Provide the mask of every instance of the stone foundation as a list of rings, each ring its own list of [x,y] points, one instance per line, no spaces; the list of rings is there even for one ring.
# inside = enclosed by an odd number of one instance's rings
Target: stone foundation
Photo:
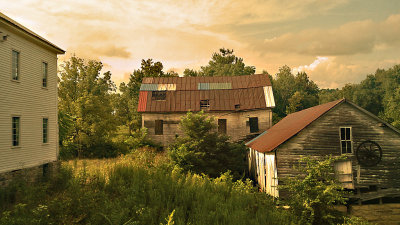
[[[40,180],[48,178],[50,176],[54,176],[58,170],[60,166],[60,162],[58,161],[54,161],[56,162],[51,162],[38,166],[16,170],[11,171],[3,173],[0,173],[0,188],[2,188],[7,186],[13,181],[21,179],[27,182],[32,183],[36,182]]]

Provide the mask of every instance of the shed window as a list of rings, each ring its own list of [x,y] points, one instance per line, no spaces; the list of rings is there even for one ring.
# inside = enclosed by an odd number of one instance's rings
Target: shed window
[[[48,143],[48,118],[43,118],[43,128],[42,132],[43,136],[43,143]]]
[[[166,100],[166,91],[152,91],[152,100]]]
[[[250,133],[254,133],[259,131],[258,124],[258,117],[250,117],[249,120],[250,129]]]
[[[163,120],[155,120],[155,135],[163,135]]]
[[[218,119],[218,132],[222,134],[226,134],[227,132],[227,120],[225,119]]]
[[[12,79],[15,80],[19,80],[19,73],[20,75],[19,68],[20,68],[19,63],[19,52],[14,50],[12,52]]]
[[[12,117],[12,145],[15,146],[19,146],[20,138],[20,117]]]
[[[42,65],[42,87],[47,87],[47,83],[48,71],[48,64],[45,62],[43,62]]]
[[[340,127],[340,136],[341,152],[342,154],[351,153],[352,153],[352,132],[351,127]]]
[[[200,103],[200,109],[203,110],[209,110],[210,106],[209,100],[201,100]]]

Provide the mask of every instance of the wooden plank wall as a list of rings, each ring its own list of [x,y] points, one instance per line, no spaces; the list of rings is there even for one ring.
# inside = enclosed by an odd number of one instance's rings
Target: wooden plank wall
[[[292,166],[298,165],[298,160],[304,156],[311,156],[317,158],[321,158],[328,155],[338,156],[341,155],[340,145],[339,130],[339,126],[348,126],[352,127],[353,139],[353,153],[348,155],[348,159],[352,161],[352,166],[355,188],[363,187],[367,187],[371,185],[376,185],[382,188],[400,187],[400,135],[388,127],[381,127],[380,122],[356,108],[348,103],[343,103],[315,121],[303,130],[280,146],[276,149],[277,157],[278,177],[294,176],[296,173]],[[377,166],[367,167],[358,164],[355,154],[356,149],[362,142],[367,140],[371,140],[377,142],[381,147],[383,151],[382,161]],[[359,180],[357,183],[357,173],[359,173]]]

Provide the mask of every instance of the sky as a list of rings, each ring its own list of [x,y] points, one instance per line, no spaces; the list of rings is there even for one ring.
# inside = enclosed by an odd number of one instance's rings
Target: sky
[[[236,55],[243,58],[246,65],[255,66],[257,74],[265,70],[275,75],[283,65],[288,65],[294,72],[305,71],[320,88],[339,88],[348,83],[358,83],[378,68],[385,69],[400,63],[400,0],[270,0],[247,0],[243,1],[213,0],[200,1],[192,0],[148,0],[144,1],[130,0],[12,0],[0,0],[0,11],[65,50],[67,54],[59,57],[61,62],[74,54],[80,58],[100,60],[104,65],[104,70],[111,71],[113,80],[118,84],[129,80],[129,76],[135,69],[139,69],[141,60],[149,58],[162,62],[166,71],[172,70],[181,74],[185,68],[197,69],[207,64],[213,53],[222,48],[234,49]]]

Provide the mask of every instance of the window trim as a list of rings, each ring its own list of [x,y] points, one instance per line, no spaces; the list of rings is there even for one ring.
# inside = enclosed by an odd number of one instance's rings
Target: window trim
[[[11,81],[16,82],[20,82],[21,78],[21,52],[19,50],[12,48],[11,51]],[[19,53],[18,54],[18,58],[17,71],[17,78],[19,79],[14,79],[13,74],[14,71],[13,62],[14,59],[13,54],[15,52]]]
[[[19,115],[11,115],[11,147],[14,148],[20,148],[21,146],[21,116]],[[14,127],[13,129],[14,123],[14,118],[19,118],[18,127],[18,144],[16,145],[14,145]]]
[[[41,81],[42,85],[40,86],[44,89],[47,89],[49,81],[48,78],[48,62],[44,61],[42,61],[41,76]],[[44,82],[43,83],[44,79],[44,65],[46,65],[46,77],[45,75],[46,80],[46,84],[47,85],[43,86]]]
[[[48,144],[49,142],[49,121],[48,117],[42,117],[42,144]],[[44,122],[45,118],[47,120],[46,129],[46,142],[44,142]]]
[[[340,126],[339,129],[339,135],[340,151],[341,155],[352,154],[354,153],[354,148],[353,139],[352,135],[353,137],[352,127],[350,126]],[[341,133],[341,129],[344,128],[345,130],[345,135],[346,135],[346,128],[349,128],[350,130],[350,138],[351,139],[347,140],[345,136],[345,139],[346,140],[342,140]],[[343,141],[347,142],[348,141],[350,141],[351,145],[350,152],[347,152],[347,144],[346,145],[346,151],[344,154],[343,151],[342,143]]]

